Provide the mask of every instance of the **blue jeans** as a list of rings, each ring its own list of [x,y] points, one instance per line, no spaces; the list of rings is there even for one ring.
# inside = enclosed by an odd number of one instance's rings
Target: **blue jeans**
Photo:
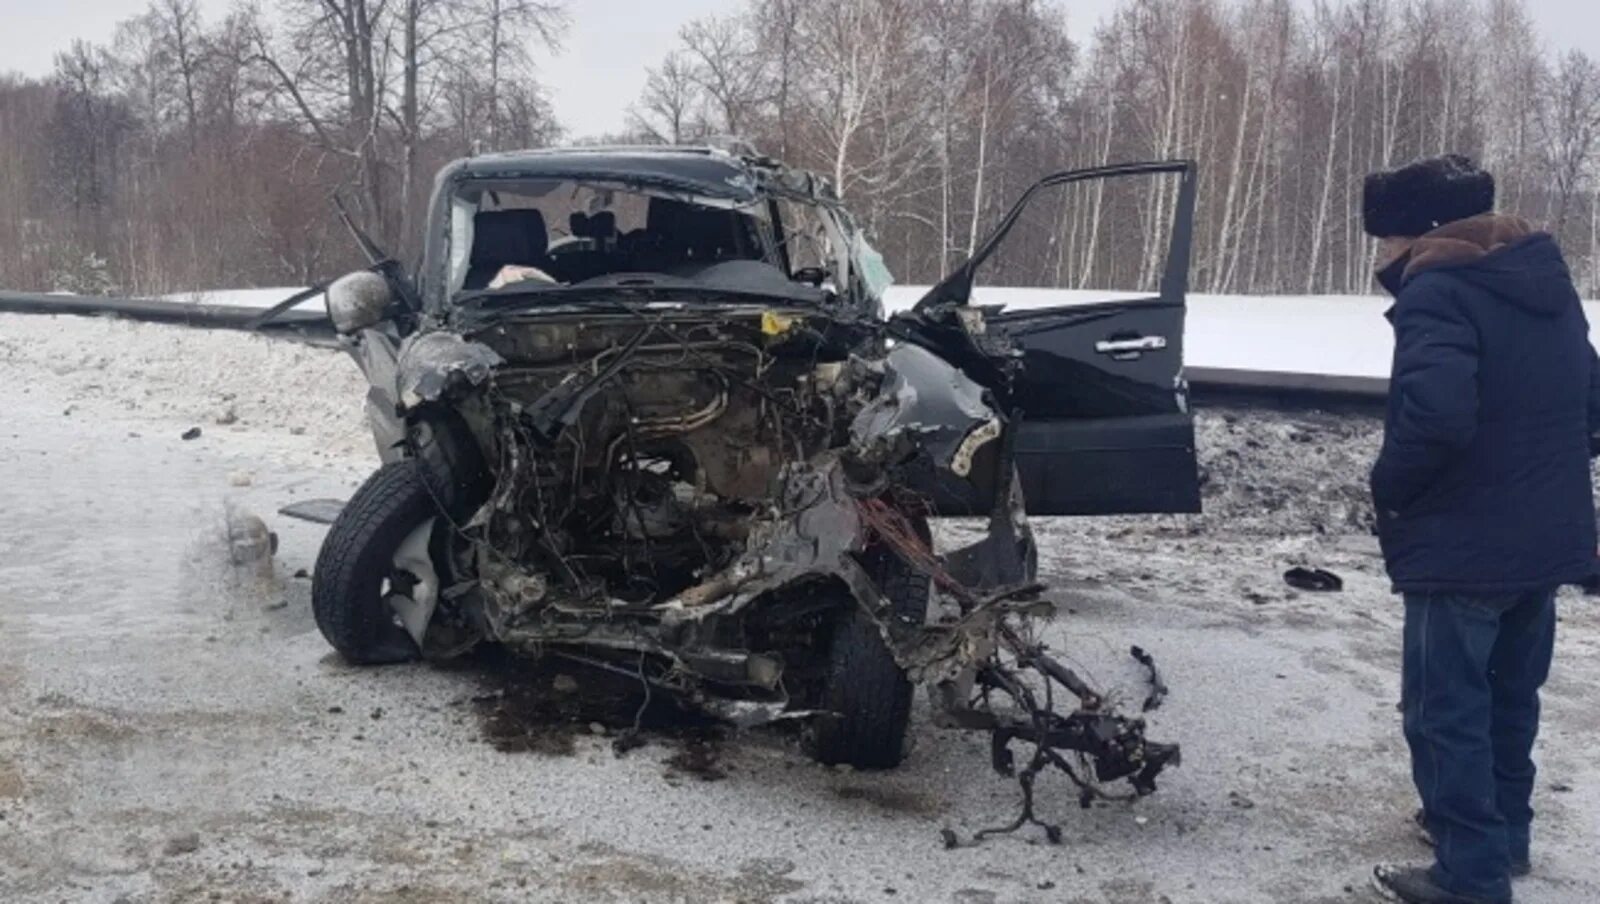
[[[1530,756],[1539,725],[1539,690],[1549,674],[1555,631],[1554,589],[1519,594],[1484,596],[1434,594],[1406,595],[1402,697],[1405,735],[1411,751],[1413,776],[1436,847],[1433,880],[1451,893],[1510,901],[1509,863],[1528,858],[1535,766]]]

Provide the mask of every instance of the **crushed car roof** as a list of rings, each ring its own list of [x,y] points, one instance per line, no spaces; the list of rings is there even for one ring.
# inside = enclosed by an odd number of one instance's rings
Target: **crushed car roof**
[[[714,147],[653,146],[599,146],[522,150],[482,155],[458,160],[441,173],[441,177],[482,179],[535,177],[615,182],[668,188],[743,203],[754,201],[765,191],[835,200],[832,190],[819,176],[788,169],[768,158],[740,156]]]

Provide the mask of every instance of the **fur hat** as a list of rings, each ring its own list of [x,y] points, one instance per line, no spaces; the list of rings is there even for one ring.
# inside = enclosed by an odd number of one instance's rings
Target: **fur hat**
[[[1444,224],[1476,216],[1494,210],[1496,192],[1494,177],[1463,155],[1446,155],[1418,161],[1396,170],[1371,174],[1366,178],[1363,197],[1364,228],[1369,235],[1379,238],[1421,236]]]

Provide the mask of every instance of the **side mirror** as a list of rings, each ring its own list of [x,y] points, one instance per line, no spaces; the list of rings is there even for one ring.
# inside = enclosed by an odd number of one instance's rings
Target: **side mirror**
[[[327,309],[337,333],[348,334],[371,327],[384,320],[394,300],[394,295],[387,278],[368,269],[347,274],[330,283],[326,292]]]

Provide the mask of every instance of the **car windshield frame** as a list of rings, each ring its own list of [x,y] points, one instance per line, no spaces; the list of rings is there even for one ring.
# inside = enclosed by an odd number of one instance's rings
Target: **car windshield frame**
[[[748,217],[762,257],[745,259],[761,261],[781,271],[781,258],[766,197],[742,201],[646,185],[627,184],[607,179],[581,179],[563,176],[543,178],[531,177],[462,180],[448,196],[448,214],[442,239],[445,251],[447,297],[454,303],[466,294],[483,290],[464,288],[473,248],[475,215],[486,210],[534,209],[543,212],[550,239],[566,232],[563,225],[550,218],[561,211],[545,211],[536,205],[500,206],[497,196],[531,199],[558,198],[564,193],[574,200],[580,191],[590,193],[591,197],[622,195],[645,202],[656,199],[671,200],[698,209],[737,212]],[[607,204],[605,208],[582,210],[575,204],[567,213],[614,211],[622,205]],[[486,206],[483,201],[496,196],[496,206]],[[575,286],[579,283],[560,283],[552,288]],[[610,271],[617,276],[633,271]],[[554,247],[548,238],[546,247]]]
[[[471,214],[457,199],[493,190],[515,193],[518,187],[545,183],[669,198],[711,209],[746,210],[756,222],[770,259],[764,261],[793,285],[797,292],[752,290],[745,280],[729,286],[702,282],[698,288],[731,296],[766,296],[789,302],[811,303],[811,285],[794,280],[783,247],[787,239],[778,234],[777,203],[799,204],[815,211],[836,249],[830,257],[845,273],[831,274],[823,286],[843,308],[881,309],[881,293],[889,278],[880,263],[878,278],[863,282],[862,248],[871,249],[847,211],[820,180],[808,173],[774,167],[753,167],[748,191],[715,196],[689,190],[680,179],[635,174],[619,176],[597,165],[593,175],[562,170],[545,173],[537,169],[500,170],[490,173],[471,161],[463,161],[441,173],[435,190],[433,223],[422,266],[424,306],[434,317],[448,318],[451,310],[470,298],[483,298],[484,290],[464,290],[461,285],[460,253],[470,258],[470,245],[461,253],[453,240]],[[689,293],[694,287],[681,285],[644,287],[651,292]],[[579,289],[584,291],[554,293],[575,297],[588,292],[581,283],[552,286],[554,290]],[[540,290],[525,285],[516,291],[494,290],[509,295],[526,295]],[[647,278],[660,274],[640,273]]]

